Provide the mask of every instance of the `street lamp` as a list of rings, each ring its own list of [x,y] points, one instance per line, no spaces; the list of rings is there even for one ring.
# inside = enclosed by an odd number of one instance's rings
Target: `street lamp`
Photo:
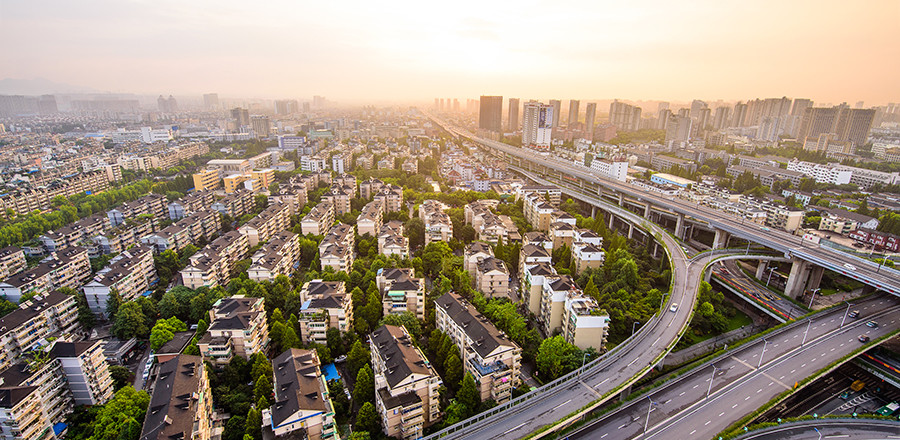
[[[769,276],[768,276],[766,285],[768,288],[773,272],[777,269],[774,267],[770,267],[768,268],[769,272]]]
[[[849,315],[851,305],[848,301],[847,304],[847,309],[840,325],[841,329],[842,328],[848,315]]]
[[[822,435],[820,431],[816,428],[814,427],[813,429],[817,432],[818,436],[818,440],[820,440],[822,439]]]
[[[645,434],[648,428],[650,412],[651,412],[652,408],[654,405],[658,405],[658,402],[653,402],[651,398],[648,396],[649,403],[647,416],[644,428],[644,430]]]
[[[759,369],[760,368],[767,345],[767,341],[764,337],[764,345],[761,352],[759,361],[757,369]]]
[[[811,325],[811,319],[808,319],[808,325],[804,334],[803,341],[802,339],[801,346],[803,346],[804,345],[807,338],[807,335]]]
[[[584,352],[583,354],[582,367],[581,365],[582,370],[583,370],[585,363],[586,356],[588,355],[588,352]]]
[[[661,300],[660,311],[662,312],[665,302],[665,298],[670,294],[667,292],[662,295]]]
[[[816,293],[822,289],[818,288],[817,288],[812,290],[812,295],[809,306],[808,307],[811,311],[814,298]]]
[[[633,324],[632,331],[632,336],[633,336],[635,332],[635,328],[637,324],[639,324],[638,320],[637,322],[636,320]]]
[[[712,384],[715,376],[716,370],[717,372],[717,368],[713,363],[712,368],[713,366],[713,371],[711,376],[707,394],[707,399],[708,399],[711,392],[711,390]]]

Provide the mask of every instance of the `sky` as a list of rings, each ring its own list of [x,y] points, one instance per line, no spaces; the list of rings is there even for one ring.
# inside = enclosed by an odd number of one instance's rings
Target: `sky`
[[[41,79],[118,93],[193,95],[215,92],[224,97],[303,98],[321,95],[338,102],[393,101],[432,101],[436,97],[466,99],[485,94],[528,99],[733,100],[784,96],[809,98],[821,103],[865,102],[867,106],[900,101],[900,0],[650,1],[492,1],[488,0],[359,2],[355,1],[109,0],[0,0],[0,78]]]

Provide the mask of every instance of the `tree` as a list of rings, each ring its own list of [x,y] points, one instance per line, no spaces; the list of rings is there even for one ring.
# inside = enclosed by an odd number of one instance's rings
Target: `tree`
[[[405,235],[409,238],[409,244],[411,249],[416,249],[424,245],[424,240],[425,234],[424,227],[424,223],[420,218],[416,217],[410,219],[405,223],[404,228]]]
[[[142,338],[147,336],[149,329],[145,321],[145,317],[139,305],[134,302],[128,302],[119,307],[119,309],[115,317],[111,332],[120,339],[126,340],[132,337],[137,337]]]
[[[446,359],[444,368],[445,370],[445,378],[447,383],[457,385],[462,378],[463,372],[461,360],[457,351],[455,349]]]
[[[129,369],[125,367],[117,365],[111,365],[108,367],[110,375],[113,380],[113,389],[118,390],[125,386],[129,384],[131,380],[133,375]]]
[[[566,364],[571,355],[580,351],[577,347],[565,341],[561,335],[559,335],[546,339],[541,343],[537,353],[536,362],[537,370],[545,380],[552,380],[561,376],[570,370]]]
[[[421,323],[412,312],[407,311],[399,314],[390,314],[383,317],[379,324],[380,325],[386,325],[403,326],[414,340],[418,340],[421,333]]]
[[[370,366],[367,363],[357,374],[356,382],[354,386],[353,395],[354,402],[361,404],[364,402],[374,402],[374,393],[375,393],[373,372]]]
[[[472,416],[477,412],[478,408],[481,403],[480,394],[472,374],[466,373],[458,391],[456,397],[458,402],[460,402],[466,409],[466,417]]]
[[[358,431],[373,432],[378,429],[379,425],[378,415],[373,404],[370,402],[365,402],[361,407],[357,415],[355,429]]]
[[[117,289],[112,288],[108,297],[106,304],[106,316],[112,317],[116,315],[121,304],[122,304],[122,300],[120,295]]]
[[[151,349],[155,351],[159,350],[162,346],[173,339],[176,332],[186,331],[187,327],[184,323],[174,316],[167,319],[159,319],[152,328],[150,334],[150,339]]]
[[[261,408],[257,407],[252,407],[247,414],[246,418],[245,439],[247,435],[254,440],[261,440],[262,436],[261,425],[262,427],[262,421]]]
[[[340,332],[337,328],[329,327],[326,333],[326,340],[327,346],[333,356],[342,356],[345,352],[343,340]]]
[[[365,365],[369,363],[370,359],[370,354],[368,350],[364,348],[361,342],[358,340],[351,345],[351,349],[347,357],[347,366],[350,371],[358,371]]]
[[[124,426],[134,421],[140,426],[142,422],[151,397],[144,391],[138,391],[131,387],[127,386],[117,390],[112,399],[101,408],[93,424],[93,434],[92,439],[119,439]],[[128,440],[137,440],[138,436],[125,439]]]

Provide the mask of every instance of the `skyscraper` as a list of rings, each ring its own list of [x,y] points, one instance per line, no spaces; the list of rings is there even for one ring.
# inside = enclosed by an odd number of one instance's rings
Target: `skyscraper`
[[[271,125],[269,117],[265,116],[255,116],[250,119],[252,129],[255,134],[257,138],[264,138],[270,136]]]
[[[232,123],[234,127],[233,127],[235,131],[240,131],[241,127],[248,126],[250,125],[250,121],[249,112],[247,109],[239,108],[235,108],[231,110]]]
[[[739,127],[743,126],[747,113],[748,105],[743,103],[739,102],[734,107],[732,122],[731,125],[733,127]]]
[[[841,142],[851,142],[858,146],[865,144],[873,123],[875,113],[875,109],[865,109],[857,108],[849,109],[845,107],[841,109],[838,121],[838,125],[835,131],[837,135],[837,140]]]
[[[657,118],[656,129],[663,130],[667,129],[668,122],[669,122],[673,115],[672,111],[667,108],[660,110]]]
[[[549,103],[553,108],[553,115],[552,128],[554,129],[558,127],[559,123],[559,119],[561,111],[561,100],[550,100]]]
[[[163,113],[174,113],[178,111],[178,107],[176,99],[170,94],[168,98],[164,98],[161,94],[158,98],[158,103],[159,111]]]
[[[500,133],[502,129],[502,116],[503,100],[502,96],[480,96],[479,124],[479,129],[486,130],[497,133]]]
[[[554,118],[554,108],[550,105],[546,105],[537,101],[530,101],[525,104],[524,108],[522,132],[522,145],[539,148],[549,148],[551,142],[552,128],[552,121]]]
[[[219,109],[219,98],[217,93],[209,93],[203,95],[204,106],[206,109],[215,110]]]
[[[584,137],[589,140],[593,140],[593,135],[595,120],[597,103],[588,103],[586,107]]]
[[[519,128],[519,112],[520,100],[517,98],[509,98],[508,117],[508,126],[507,130],[511,132],[516,132]]]
[[[695,120],[699,118],[700,110],[708,107],[706,102],[699,100],[693,100],[691,105],[690,112],[690,117]]]
[[[571,126],[578,122],[579,116],[579,112],[580,100],[570,100],[569,112],[568,117],[568,121],[567,126]]]
[[[610,113],[609,117],[610,123],[614,125],[621,131],[636,131],[640,129],[641,113],[641,108],[627,104],[619,102],[616,100],[610,104]]]
[[[668,110],[670,108],[670,104],[667,102],[659,102],[658,105],[657,114],[657,118],[664,110]]]
[[[728,106],[724,106],[716,108],[713,120],[713,128],[716,130],[722,130],[728,127],[730,122],[731,110]]]
[[[809,99],[797,98],[793,100],[791,111],[790,114],[796,117],[802,118],[806,109],[813,106],[813,101]]]
[[[281,115],[287,115],[299,112],[299,106],[297,100],[275,100],[275,108],[276,114]]]
[[[690,117],[680,116],[671,116],[667,124],[666,133],[666,144],[671,148],[681,148],[689,140],[692,127],[692,120]]]
[[[460,108],[460,105],[459,100],[454,98],[453,101],[453,111],[455,112],[459,112]]]

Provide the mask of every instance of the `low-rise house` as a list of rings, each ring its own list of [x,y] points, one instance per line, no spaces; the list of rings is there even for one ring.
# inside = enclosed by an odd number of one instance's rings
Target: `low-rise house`
[[[460,350],[464,372],[472,374],[478,387],[482,402],[491,399],[498,403],[504,403],[511,399],[511,390],[518,385],[521,365],[521,348],[500,331],[484,316],[457,294],[448,292],[435,301],[436,327],[449,336]]]
[[[304,350],[291,348],[272,360],[275,405],[262,410],[263,426],[271,430],[276,438],[299,430],[302,439],[317,440],[338,438],[334,420],[334,411],[327,385],[321,372],[319,358],[314,350]]]
[[[370,343],[376,393],[376,409],[381,416],[383,432],[388,436],[409,440],[421,437],[424,428],[437,422],[440,418],[439,388],[442,384],[442,380],[428,360],[417,346],[413,344],[412,339],[404,327],[385,325],[373,331],[370,337]]]
[[[113,258],[105,268],[100,270],[91,281],[83,287],[86,301],[94,314],[105,316],[107,303],[113,290],[117,291],[122,301],[126,302],[131,301],[148,292],[151,285],[155,284],[157,280],[152,248],[145,246],[140,246],[126,251]]]
[[[204,361],[208,361],[218,366],[227,365],[235,355],[248,360],[254,353],[265,353],[269,343],[268,327],[262,298],[247,298],[241,295],[237,295],[216,301],[209,313],[209,326],[206,333],[201,337],[197,344]]]
[[[213,422],[214,418],[213,399],[206,368],[199,356],[179,355],[169,360],[159,363],[151,379],[150,402],[146,412],[140,439],[145,440],[163,440],[176,439],[209,440],[214,436]]]
[[[300,328],[300,340],[305,343],[319,343],[323,344],[327,343],[326,334],[328,328],[336,328],[343,333],[351,329],[353,318],[352,296],[346,293],[345,283],[338,281],[323,281],[319,279],[305,283],[300,293],[302,303],[298,321]]]
[[[386,269],[382,268],[378,270],[376,282],[383,295],[383,311],[384,315],[393,314],[401,314],[405,312],[410,312],[421,320],[425,320],[425,288],[423,279],[413,277],[413,269],[403,268]]]

